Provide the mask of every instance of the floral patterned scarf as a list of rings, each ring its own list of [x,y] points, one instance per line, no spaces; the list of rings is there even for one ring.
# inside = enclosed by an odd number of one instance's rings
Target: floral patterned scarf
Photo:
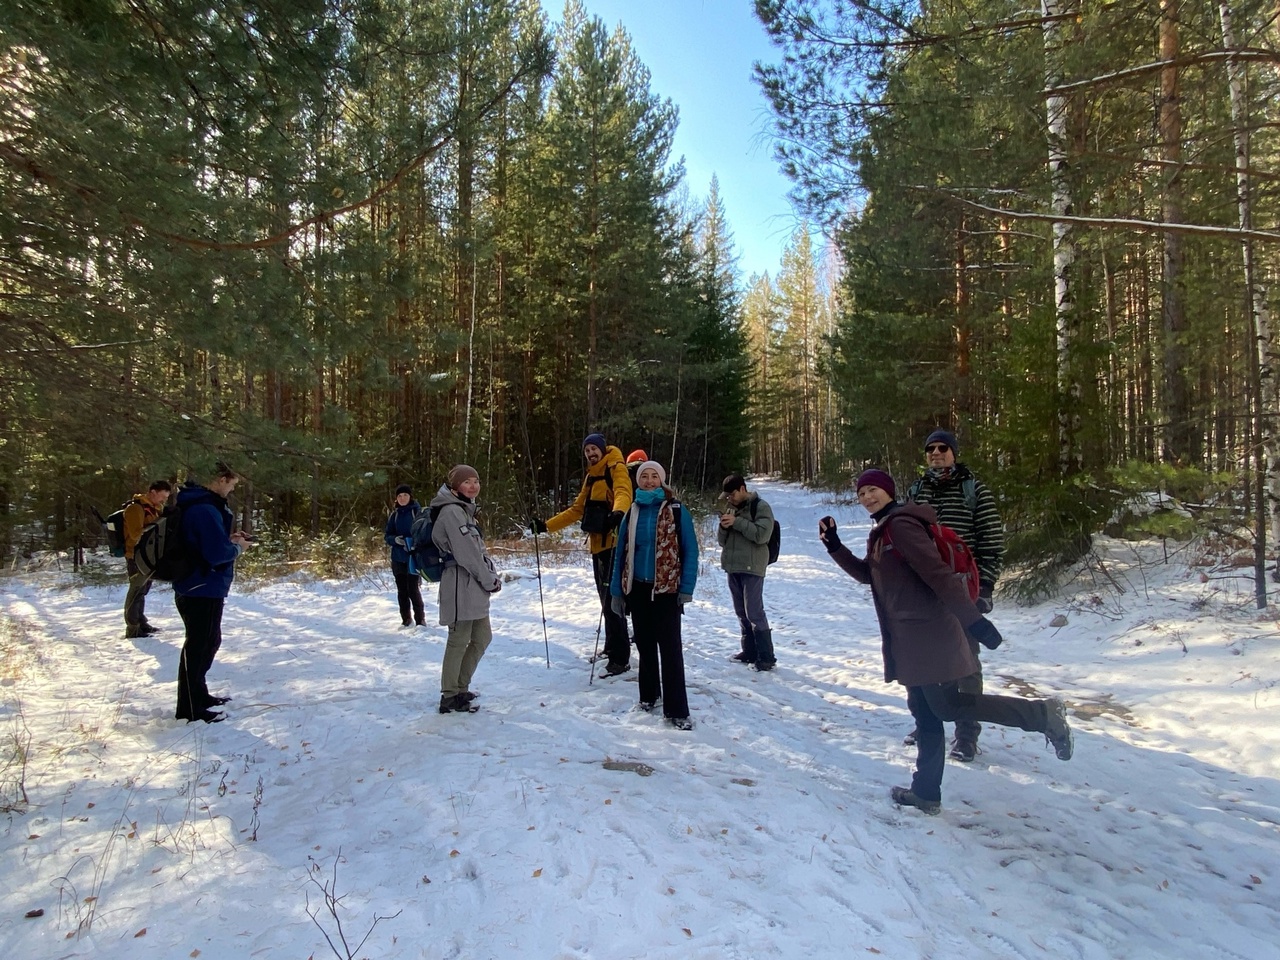
[[[678,534],[673,505],[680,506],[678,501],[666,500],[660,505],[656,521],[655,540],[655,575],[654,594],[669,594],[678,593],[681,565]],[[631,592],[634,576],[634,555],[640,505],[636,504],[629,510],[627,546],[623,561],[622,582],[624,595]]]

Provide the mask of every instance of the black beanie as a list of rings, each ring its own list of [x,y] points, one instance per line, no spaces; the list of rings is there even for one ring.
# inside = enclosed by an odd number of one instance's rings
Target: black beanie
[[[401,484],[396,488],[395,493],[397,496],[402,493],[412,495],[412,487],[408,484]]]

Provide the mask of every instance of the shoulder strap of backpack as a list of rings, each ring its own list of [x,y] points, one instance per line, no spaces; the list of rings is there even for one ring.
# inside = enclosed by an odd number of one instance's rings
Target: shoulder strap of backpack
[[[907,499],[914,501],[915,499],[923,489],[924,481],[924,477],[920,476],[914,481],[908,491]]]
[[[750,515],[753,523],[756,519],[759,500],[758,496],[751,500]]]
[[[976,514],[977,506],[976,483],[976,478],[971,475],[963,479],[962,488],[967,508],[971,515]]]

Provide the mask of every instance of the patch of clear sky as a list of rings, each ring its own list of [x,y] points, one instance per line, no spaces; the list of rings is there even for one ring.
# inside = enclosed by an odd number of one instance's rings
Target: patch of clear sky
[[[768,107],[751,73],[754,61],[772,62],[778,58],[753,11],[751,0],[581,0],[588,13],[602,20],[610,32],[621,23],[638,57],[651,72],[650,89],[657,96],[671,100],[680,113],[672,160],[684,159],[688,192],[699,204],[706,199],[713,175],[718,177],[721,199],[744,281],[754,273],[777,276],[784,250],[799,223],[786,196],[790,185],[774,159],[768,129]],[[563,18],[563,0],[542,0],[543,8],[555,23]]]

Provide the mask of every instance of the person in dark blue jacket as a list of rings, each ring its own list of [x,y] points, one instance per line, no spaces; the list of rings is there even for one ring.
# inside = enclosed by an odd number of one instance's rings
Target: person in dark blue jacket
[[[391,566],[397,589],[397,598],[403,627],[408,628],[415,622],[419,627],[425,624],[424,605],[420,590],[420,576],[410,568],[410,530],[421,509],[419,504],[412,496],[412,488],[407,484],[401,484],[396,489],[395,504],[386,522],[384,539],[391,549]]]
[[[181,531],[184,543],[195,562],[193,573],[174,582],[175,604],[185,626],[186,636],[179,663],[176,720],[220,722],[226,714],[212,709],[227,702],[230,698],[211,696],[205,679],[221,643],[221,623],[224,605],[234,577],[235,560],[250,542],[242,531],[232,532],[234,517],[226,499],[240,479],[238,473],[219,462],[215,478],[203,487],[189,481],[178,494],[177,505],[182,511]]]
[[[665,468],[650,459],[639,466],[634,501],[620,526],[610,586],[612,610],[620,616],[629,607],[635,634],[634,641],[639,657],[639,707],[650,712],[661,696],[664,716],[679,730],[691,729],[682,651],[681,618],[685,604],[692,600],[698,570],[698,545],[691,517],[666,484]]]

